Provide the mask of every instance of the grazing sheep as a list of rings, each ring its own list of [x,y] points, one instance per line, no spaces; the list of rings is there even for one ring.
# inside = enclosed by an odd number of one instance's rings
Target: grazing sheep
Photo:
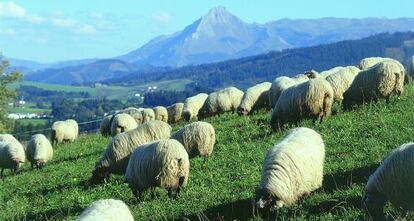
[[[291,87],[282,92],[273,110],[271,117],[271,125],[273,130],[281,130],[285,122],[291,122],[295,123],[304,118],[313,117],[316,121],[319,117],[322,123],[323,118],[330,116],[333,100],[333,90],[329,83],[324,78],[317,78]]]
[[[365,70],[372,67],[381,62],[386,61],[397,61],[395,60],[390,58],[376,57],[369,57],[361,60],[359,64],[359,68],[362,70]]]
[[[414,210],[414,165],[413,161],[414,157],[414,143],[408,143],[396,148],[380,165],[370,177],[364,191],[365,193],[362,200],[366,207],[370,216],[375,220],[384,220],[383,207],[388,199],[394,206],[403,208],[405,210]]]
[[[235,111],[239,107],[244,94],[242,91],[234,87],[229,87],[209,94],[203,106],[200,110],[200,116],[203,118],[207,117],[212,116],[226,112]]]
[[[409,82],[411,82],[414,76],[414,54],[409,61],[409,66],[408,73],[405,75],[410,79]]]
[[[143,117],[140,109],[133,107],[129,107],[121,111],[121,113],[125,113],[128,114],[135,119],[135,120],[138,125],[143,123]]]
[[[154,109],[149,108],[145,108],[141,111],[142,115],[143,121],[142,120],[143,123],[148,122],[152,120],[155,120],[155,114],[153,110]]]
[[[344,68],[340,66],[337,67],[335,67],[328,70],[323,71],[319,73],[319,77],[326,78],[331,75],[336,73],[342,69]]]
[[[22,164],[26,161],[26,157],[24,147],[18,142],[0,142],[0,169],[1,167],[0,177],[3,177],[4,169],[7,168],[12,170],[15,174],[19,172],[21,164]]]
[[[114,116],[115,115],[110,115],[106,116],[101,122],[100,127],[100,132],[102,136],[107,137],[111,135],[111,128],[112,120]]]
[[[33,135],[29,141],[26,149],[26,153],[28,161],[31,162],[32,169],[35,164],[37,168],[41,169],[48,161],[52,159],[53,155],[53,149],[51,144],[47,138],[42,134],[35,134],[37,135]]]
[[[94,202],[87,208],[81,213],[77,220],[78,221],[135,221],[128,207],[124,202],[120,200],[110,199],[104,199],[100,200]]]
[[[309,80],[308,74],[307,76],[305,71],[305,73],[303,74],[299,74],[292,77],[292,79],[296,81],[297,82],[303,82]]]
[[[130,158],[125,174],[125,182],[128,183],[136,198],[140,199],[142,192],[149,188],[158,186],[167,189],[169,197],[173,198],[173,191],[176,191],[174,198],[178,196],[181,188],[186,186],[189,174],[189,170],[190,164],[188,155],[182,144],[172,138],[167,140],[161,140],[142,145],[133,152]]]
[[[184,103],[177,103],[172,105],[168,107],[167,106],[168,118],[168,123],[176,123],[180,121],[182,117],[183,107],[184,109]]]
[[[78,136],[78,126],[75,120],[67,120],[65,121],[57,121],[53,123],[51,133],[51,137],[52,145],[55,145],[62,142],[67,141],[73,142]]]
[[[121,114],[117,114],[113,117],[111,125],[111,135],[114,136],[123,132],[131,130],[136,128],[138,125],[134,118],[130,115],[125,113],[119,113]]]
[[[273,82],[269,91],[269,102],[270,108],[273,108],[277,102],[281,93],[288,88],[297,84],[302,83],[308,80],[309,79],[303,80],[302,78],[298,80],[296,78],[296,80],[292,78],[284,76],[282,76],[277,78],[273,81]]]
[[[207,160],[212,153],[215,142],[215,132],[214,127],[210,124],[206,122],[195,122],[190,124],[189,124],[172,134],[171,138],[179,141],[183,145],[190,157],[200,156]]]
[[[155,120],[159,120],[167,123],[168,121],[168,112],[166,108],[162,106],[158,106],[153,108],[155,115]]]
[[[269,108],[269,91],[272,85],[272,83],[268,82],[263,82],[247,89],[246,93],[244,94],[240,105],[238,108],[238,114],[241,115],[246,115],[260,109],[265,108]]]
[[[145,123],[132,130],[119,134],[113,138],[107,146],[105,151],[98,162],[97,162],[93,171],[92,181],[97,182],[104,181],[108,178],[110,173],[123,174],[125,171],[130,155],[138,146],[154,140],[165,139],[169,139],[171,132],[171,126],[164,122],[153,120]]]
[[[273,146],[267,153],[263,163],[261,181],[259,186],[256,191],[256,204],[258,208],[262,208],[269,207],[278,209],[286,205],[288,206],[293,204],[302,196],[310,193],[322,186],[323,176],[323,168],[325,156],[325,146],[320,135],[312,129],[302,127],[290,130],[279,143]]]
[[[336,101],[341,102],[343,99],[343,95],[346,90],[350,87],[354,79],[358,73],[359,73],[360,69],[354,66],[350,66],[341,69],[335,73],[331,74],[325,78],[328,81],[332,87],[334,95],[334,101]]]
[[[184,102],[183,112],[182,117],[185,119],[183,120],[189,121],[193,119],[198,119],[198,114],[200,110],[203,106],[208,96],[209,95],[205,93],[201,93],[194,96],[187,98]]]
[[[361,104],[372,100],[376,101],[380,98],[385,98],[389,100],[390,96],[395,95],[399,96],[403,93],[404,75],[404,71],[402,66],[397,63],[393,61],[385,61],[381,62],[370,68],[362,71],[357,75],[351,85],[348,89],[344,94],[344,98],[343,103],[345,109],[349,109],[352,105],[357,104]]]
[[[0,134],[0,142],[16,142],[20,143],[19,142],[13,135],[9,134]]]

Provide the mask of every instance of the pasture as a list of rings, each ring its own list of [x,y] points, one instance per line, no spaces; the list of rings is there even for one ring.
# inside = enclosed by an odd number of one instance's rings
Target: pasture
[[[255,216],[252,212],[251,201],[256,187],[260,180],[262,161],[266,152],[273,144],[277,143],[290,126],[280,133],[273,133],[268,123],[270,114],[264,111],[244,118],[234,114],[226,114],[209,118],[205,120],[213,125],[216,131],[217,141],[212,156],[206,165],[201,158],[190,159],[190,176],[188,186],[182,190],[180,197],[176,200],[168,199],[166,191],[158,188],[156,197],[152,199],[149,193],[144,194],[143,202],[138,203],[121,176],[112,176],[108,183],[94,186],[89,183],[92,169],[107,145],[109,138],[105,138],[98,134],[81,136],[75,143],[59,145],[54,158],[43,170],[32,170],[27,162],[20,174],[13,176],[7,171],[6,176],[0,183],[0,220],[73,220],[93,201],[106,198],[122,199],[130,208],[136,220],[180,220],[185,217],[191,220],[255,220],[268,219]],[[299,201],[296,205],[284,208],[271,215],[278,220],[360,220],[366,218],[361,207],[361,197],[368,177],[391,150],[404,143],[412,141],[414,136],[414,85],[409,85],[401,98],[394,98],[388,103],[382,101],[359,107],[352,111],[344,112],[340,110],[321,124],[314,125],[311,120],[302,121],[299,126],[311,127],[322,135],[326,148],[326,155],[323,187]],[[405,215],[400,209],[388,205],[386,211],[389,218],[396,219],[414,219],[414,214]],[[185,124],[173,125],[174,131]]]

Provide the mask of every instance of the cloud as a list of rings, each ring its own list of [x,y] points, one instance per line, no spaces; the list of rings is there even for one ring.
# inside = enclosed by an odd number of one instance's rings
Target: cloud
[[[157,22],[165,24],[170,22],[172,20],[172,16],[167,12],[163,11],[159,11],[157,12],[152,14],[152,18]]]
[[[25,20],[29,22],[29,23],[38,24],[44,23],[46,20],[46,19],[40,16],[34,15],[29,15],[25,17]]]
[[[0,30],[0,32],[1,34],[14,35],[17,33],[15,29],[11,28],[5,28],[7,29]]]
[[[68,18],[51,18],[50,22],[54,25],[58,27],[69,28],[75,27],[77,23],[75,20]]]
[[[89,25],[83,25],[74,31],[77,33],[82,34],[92,34],[97,32],[97,31],[93,26]]]
[[[26,16],[26,12],[25,8],[22,7],[13,2],[0,2],[0,17],[7,18],[22,18]]]
[[[80,34],[92,34],[97,32],[96,28],[91,25],[83,23],[73,19],[64,17],[65,18],[51,18],[50,20],[51,24],[57,27],[62,28],[68,29],[75,33]]]

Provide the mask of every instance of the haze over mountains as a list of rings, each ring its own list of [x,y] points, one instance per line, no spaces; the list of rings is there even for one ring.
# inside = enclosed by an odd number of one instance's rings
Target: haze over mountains
[[[302,19],[283,19],[262,24],[250,23],[245,22],[230,13],[224,7],[217,7],[212,9],[205,15],[182,30],[170,35],[159,36],[136,50],[114,58],[100,60],[92,59],[45,64],[28,61],[16,60],[11,59],[12,66],[18,67],[28,73],[25,78],[29,80],[60,84],[80,84],[96,79],[101,81],[115,77],[121,77],[133,72],[141,72],[145,73],[161,70],[153,67],[162,66],[176,67],[209,63],[255,55],[271,51],[278,51],[290,48],[296,48],[336,42],[344,40],[358,39],[383,32],[414,31],[414,18],[400,18],[396,19],[376,18],[352,19],[340,18]]]

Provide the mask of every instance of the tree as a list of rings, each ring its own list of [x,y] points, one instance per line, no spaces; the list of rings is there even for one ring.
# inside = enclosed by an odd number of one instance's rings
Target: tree
[[[14,70],[10,71],[9,68],[9,62],[5,60],[3,60],[1,56],[0,58],[0,132],[4,132],[10,129],[9,127],[9,123],[8,119],[6,115],[7,113],[6,111],[8,103],[14,98],[15,98],[17,94],[15,90],[9,86],[20,79],[21,75],[19,72]]]

